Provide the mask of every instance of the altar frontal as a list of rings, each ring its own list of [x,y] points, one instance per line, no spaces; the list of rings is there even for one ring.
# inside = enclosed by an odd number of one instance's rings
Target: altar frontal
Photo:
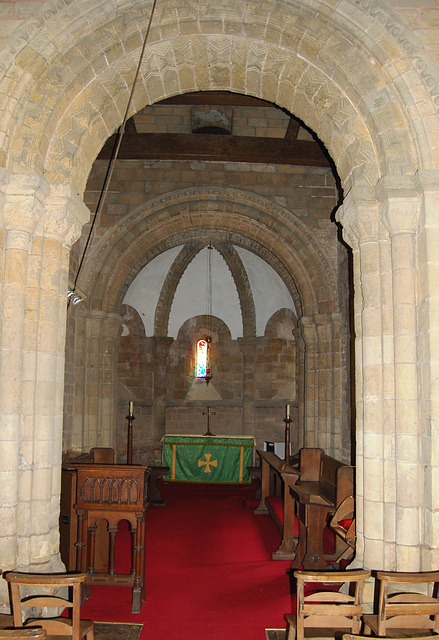
[[[166,481],[200,483],[239,484],[250,484],[251,480],[248,468],[252,466],[253,462],[254,440],[253,436],[212,436],[166,435],[162,438],[163,448],[163,465],[170,468],[169,473],[162,478]]]

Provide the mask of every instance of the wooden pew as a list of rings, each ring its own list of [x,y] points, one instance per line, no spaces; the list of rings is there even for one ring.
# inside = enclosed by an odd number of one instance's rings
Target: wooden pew
[[[296,569],[303,565],[303,570],[323,570],[327,568],[327,563],[337,559],[342,553],[346,545],[338,536],[334,541],[334,554],[325,554],[323,550],[323,543],[325,531],[327,532],[328,516],[334,513],[343,500],[349,496],[353,496],[354,467],[345,464],[327,455],[322,449],[314,448],[302,448],[299,453],[299,472],[300,476],[296,483],[290,484],[288,490],[296,505],[296,512],[299,522],[299,535],[295,557],[291,566]]]
[[[281,543],[277,551],[272,553],[272,558],[276,560],[289,560],[295,557],[296,542],[294,536],[294,501],[288,489],[290,485],[294,484],[299,476],[297,469],[280,458],[275,453],[256,450],[261,460],[261,501],[253,513],[258,514],[270,514],[282,536]]]

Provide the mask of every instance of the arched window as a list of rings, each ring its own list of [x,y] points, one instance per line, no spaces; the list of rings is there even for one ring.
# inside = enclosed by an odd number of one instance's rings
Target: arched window
[[[196,362],[197,370],[197,378],[205,378],[207,373],[207,352],[208,344],[205,339],[200,339],[197,344],[197,364]]]

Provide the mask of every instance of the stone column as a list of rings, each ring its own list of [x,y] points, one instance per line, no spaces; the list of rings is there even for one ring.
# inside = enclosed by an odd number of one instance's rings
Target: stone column
[[[83,308],[75,309],[77,333],[75,344],[75,416],[73,424],[74,430],[71,440],[71,450],[79,452],[84,452],[95,446],[114,448],[117,410],[117,368],[120,328],[123,320],[119,314],[98,310],[90,310]]]
[[[243,401],[242,428],[242,434],[247,435],[255,435],[255,405],[254,401],[255,395],[255,363],[256,345],[257,339],[253,337],[248,338],[238,338],[238,344],[243,356],[243,389],[242,387]]]
[[[298,326],[292,331],[296,342],[296,352],[297,356],[296,363],[297,398],[298,408],[298,424],[294,426],[297,430],[297,451],[304,446],[305,438],[305,355],[305,347],[302,332]]]
[[[354,282],[355,362],[356,409],[356,516],[357,530],[356,565],[373,569],[392,568],[395,539],[395,468],[393,452],[394,419],[393,313],[390,241],[386,230],[379,220],[378,204],[372,189],[365,188],[353,188],[347,195],[337,217],[343,225],[343,234],[353,251]]]
[[[2,570],[15,569],[30,571],[54,571],[63,569],[59,555],[58,517],[59,513],[65,330],[69,249],[80,234],[82,225],[89,219],[89,211],[69,186],[52,187],[39,175],[12,175],[0,170],[0,212],[4,234],[1,312],[0,359],[0,544],[2,551]],[[4,608],[9,598],[2,583],[0,594],[0,606]]]
[[[170,346],[173,342],[173,338],[167,337],[154,337],[155,348],[154,363],[153,398],[153,414],[154,434],[153,441],[157,447],[155,454],[155,463],[160,464],[161,449],[160,448],[160,441],[162,437],[166,432],[166,417],[167,395],[167,365]]]
[[[414,188],[412,178],[393,178],[387,177],[380,182],[377,192],[381,205],[381,217],[389,232],[391,241],[393,310],[394,327],[395,425],[394,444],[395,452],[396,492],[394,568],[400,571],[417,571],[421,570],[420,537],[420,514],[422,507],[420,489],[421,469],[419,431],[417,341],[417,275],[416,242],[419,220],[420,199]]]
[[[317,335],[315,323],[313,319],[309,317],[302,316],[298,322],[298,327],[303,338],[304,348],[304,375],[303,386],[304,390],[303,401],[303,435],[301,439],[304,447],[316,447],[316,443],[318,427],[318,380],[317,361],[318,357],[317,350]]]
[[[420,215],[420,231],[417,242],[418,272],[418,346],[419,386],[418,401],[420,425],[419,443],[422,476],[420,482],[422,497],[420,501],[422,506],[421,531],[423,543],[421,551],[421,570],[434,570],[439,566],[439,492],[437,488],[439,484],[439,307],[438,303],[439,287],[439,236],[438,231],[439,209],[439,170],[421,170],[416,176],[418,189],[422,193]]]
[[[317,402],[317,415],[314,446],[321,447],[330,455],[340,459],[342,450],[341,439],[340,411],[338,411],[338,420],[336,414],[336,398],[340,399],[340,370],[341,362],[340,339],[340,319],[338,314],[317,314],[315,318],[315,322],[318,346],[316,350]]]

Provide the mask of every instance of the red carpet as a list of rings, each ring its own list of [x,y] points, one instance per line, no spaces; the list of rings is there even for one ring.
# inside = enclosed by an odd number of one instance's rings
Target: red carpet
[[[288,571],[290,562],[271,560],[271,553],[280,545],[280,534],[269,516],[253,514],[253,488],[232,486],[168,484],[164,486],[162,494],[169,504],[165,507],[150,507],[147,513],[146,572],[146,600],[139,614],[131,614],[131,589],[127,587],[113,587],[91,586],[91,596],[82,608],[82,616],[99,621],[139,622],[144,624],[140,640],[250,640],[265,640],[265,628],[285,628],[284,615],[292,611]],[[127,561],[119,553],[118,564]]]

